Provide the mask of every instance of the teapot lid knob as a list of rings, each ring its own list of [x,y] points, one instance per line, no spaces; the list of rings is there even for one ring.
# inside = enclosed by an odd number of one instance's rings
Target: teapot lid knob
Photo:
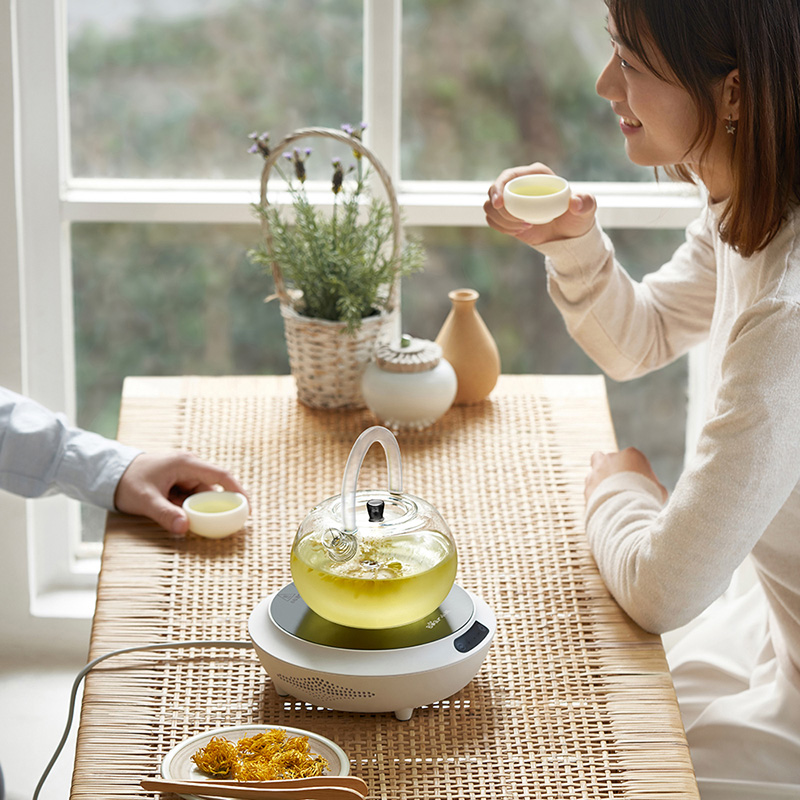
[[[366,505],[368,516],[370,522],[384,522],[384,516],[383,518],[385,504],[383,500],[377,499],[367,500]]]

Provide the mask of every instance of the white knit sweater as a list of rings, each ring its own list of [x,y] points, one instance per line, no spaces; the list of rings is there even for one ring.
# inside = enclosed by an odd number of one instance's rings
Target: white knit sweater
[[[635,473],[621,473],[604,480],[589,497],[586,522],[590,544],[605,582],[619,603],[633,619],[650,631],[663,632],[680,626],[700,613],[725,590],[736,567],[751,553],[771,610],[771,633],[782,667],[800,687],[800,357],[800,212],[795,211],[767,248],[746,260],[720,241],[717,231],[717,207],[709,207],[687,230],[687,239],[669,262],[637,284],[615,260],[611,242],[598,227],[581,237],[538,247],[547,257],[549,292],[562,313],[572,336],[609,376],[619,380],[633,378],[668,363],[707,338],[709,343],[709,406],[695,456],[687,466],[668,502],[662,506],[658,489],[651,481]]]

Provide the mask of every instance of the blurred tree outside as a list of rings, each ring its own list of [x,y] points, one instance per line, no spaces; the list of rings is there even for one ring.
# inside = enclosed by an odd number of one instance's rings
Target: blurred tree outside
[[[258,226],[133,225],[129,224],[74,224],[72,234],[79,413],[79,424],[107,435],[115,436],[122,382],[126,375],[225,374],[288,373],[288,361],[278,304],[264,305],[270,289],[267,279],[247,260],[246,253],[260,235]]]
[[[612,52],[604,24],[606,9],[600,0],[569,0],[529,2],[518,0],[403,0],[403,178],[420,180],[491,180],[508,166],[543,161],[558,173],[574,180],[652,180],[652,171],[634,165],[625,157],[615,117],[594,89],[596,78]]]
[[[114,25],[114,3],[102,4],[95,15],[82,16],[82,25],[73,27],[69,43],[69,87],[73,174],[80,177],[177,178],[253,178],[256,168],[247,151],[247,133],[275,126],[281,134],[310,124],[334,127],[361,119],[362,55],[362,0],[229,0],[204,13],[191,14],[192,1],[162,0],[158,7],[187,6],[187,12],[177,17],[153,15],[153,4],[139,0],[140,12],[121,27]],[[68,7],[76,14],[88,0],[69,0]]]
[[[333,127],[361,120],[363,18],[361,0],[221,0],[204,13],[154,17],[151,3],[138,0],[141,11],[123,26],[113,25],[113,5],[101,3],[102,13],[77,12],[91,0],[68,0],[74,17],[69,44],[69,87],[73,174],[84,177],[252,178],[255,168],[240,143],[251,129],[273,128],[276,136],[309,124]],[[594,91],[595,78],[610,54],[602,0],[561,0],[557,3],[523,0],[405,0],[403,7],[403,62],[402,177],[408,179],[492,180],[504,167],[537,159],[578,180],[650,180],[652,171],[632,165],[625,156],[614,116]],[[164,0],[158,7],[193,7],[192,0]]]

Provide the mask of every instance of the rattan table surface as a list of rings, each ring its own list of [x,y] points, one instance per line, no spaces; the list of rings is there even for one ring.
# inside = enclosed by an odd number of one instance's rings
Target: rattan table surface
[[[697,787],[661,642],[635,625],[609,596],[588,550],[583,527],[583,482],[591,452],[616,448],[602,377],[502,376],[488,402],[454,409],[425,431],[399,434],[405,490],[433,502],[449,523],[459,550],[458,584],[483,598],[497,615],[497,635],[477,676],[455,696],[416,710],[410,721],[399,721],[391,714],[352,714],[322,709],[276,694],[254,651],[223,646],[129,653],[103,661],[86,677],[71,794],[72,799],[150,797],[138,784],[142,777],[156,775],[164,755],[186,738],[217,727],[264,723],[310,730],[334,740],[350,755],[352,773],[367,780],[372,798],[504,798],[508,800],[550,798],[698,798]],[[187,640],[246,641],[248,616],[258,601],[289,582],[289,553],[296,528],[315,502],[338,493],[347,453],[360,432],[375,421],[367,411],[318,411],[297,403],[291,377],[137,378],[125,381],[118,438],[149,450],[180,448],[229,467],[247,487],[253,510],[245,532],[223,540],[174,539],[146,521],[114,514],[109,517],[89,657],[135,645]],[[385,485],[382,449],[372,448],[363,466],[360,486]]]

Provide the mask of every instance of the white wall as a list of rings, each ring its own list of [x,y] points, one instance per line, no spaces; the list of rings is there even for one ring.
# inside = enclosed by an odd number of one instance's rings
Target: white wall
[[[22,315],[24,286],[21,279],[23,261],[19,191],[19,151],[16,133],[19,117],[16,93],[15,0],[0,0],[0,384],[17,391],[24,391]],[[36,618],[30,614],[30,587],[27,530],[27,502],[0,491],[0,656],[14,652],[51,657],[85,655],[88,649],[89,620]]]

